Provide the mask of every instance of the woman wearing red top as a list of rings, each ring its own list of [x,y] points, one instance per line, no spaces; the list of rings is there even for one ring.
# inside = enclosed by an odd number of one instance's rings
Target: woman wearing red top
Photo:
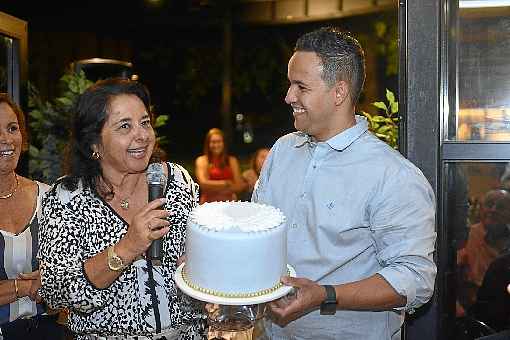
[[[195,160],[195,174],[200,187],[200,203],[218,201],[237,200],[237,193],[244,191],[245,185],[242,179],[239,164],[237,158],[228,154],[227,148],[225,144],[223,132],[217,128],[213,128],[207,133],[204,143],[204,153]]]

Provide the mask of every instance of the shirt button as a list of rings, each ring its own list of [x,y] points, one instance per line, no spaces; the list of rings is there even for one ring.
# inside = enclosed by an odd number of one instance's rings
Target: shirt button
[[[313,165],[313,169],[316,169],[317,166],[315,165]]]
[[[306,197],[306,193],[302,193],[301,196],[301,198],[305,198]]]
[[[297,228],[297,224],[295,223],[293,223],[292,226],[292,228]]]

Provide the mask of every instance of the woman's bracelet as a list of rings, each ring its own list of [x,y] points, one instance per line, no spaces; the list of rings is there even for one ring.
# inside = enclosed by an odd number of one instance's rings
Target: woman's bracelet
[[[16,277],[14,280],[14,285],[16,298],[19,298],[19,291],[17,279]]]

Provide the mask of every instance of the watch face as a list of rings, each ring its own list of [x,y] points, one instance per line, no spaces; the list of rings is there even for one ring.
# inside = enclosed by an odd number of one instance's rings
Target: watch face
[[[108,264],[111,270],[117,271],[123,268],[123,263],[121,259],[117,256],[113,256],[108,259]]]
[[[120,269],[122,266],[122,261],[117,257],[115,257],[111,259],[111,266],[116,269]]]

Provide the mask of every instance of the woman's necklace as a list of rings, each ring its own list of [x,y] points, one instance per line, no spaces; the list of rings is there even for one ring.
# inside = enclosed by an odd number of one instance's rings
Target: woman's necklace
[[[139,176],[131,193],[126,197],[122,199],[120,199],[120,207],[125,210],[128,210],[129,208],[129,200],[130,198],[133,194],[136,189],[137,186],[140,179],[140,176]]]
[[[8,199],[12,197],[17,190],[18,189],[19,183],[18,178],[16,173],[14,174],[15,178],[15,185],[11,192],[5,195],[1,196],[0,195],[0,199]]]
[[[124,209],[124,210],[128,210],[129,208],[129,197],[125,198],[120,200],[120,207]]]

